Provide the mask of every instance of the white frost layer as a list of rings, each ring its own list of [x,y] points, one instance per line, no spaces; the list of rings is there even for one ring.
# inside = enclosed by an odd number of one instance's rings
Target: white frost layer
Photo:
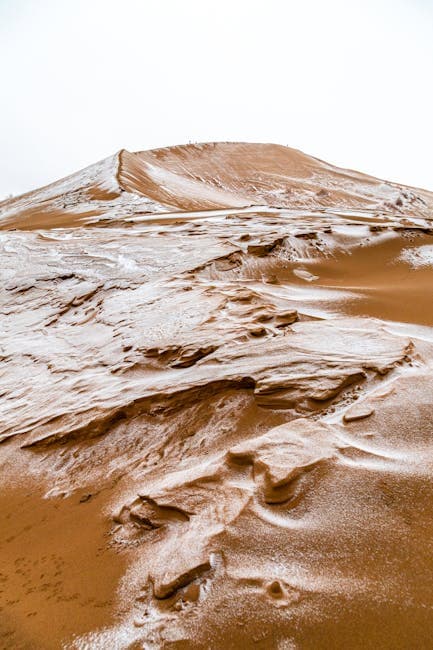
[[[416,268],[419,267],[429,266],[433,266],[433,245],[427,245],[414,248],[404,249],[401,254],[401,259]]]

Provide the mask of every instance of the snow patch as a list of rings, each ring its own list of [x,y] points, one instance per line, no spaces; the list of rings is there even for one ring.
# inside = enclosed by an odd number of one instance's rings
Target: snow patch
[[[401,254],[400,258],[415,268],[423,267],[428,266],[433,266],[433,245],[426,245],[415,248],[404,249]]]

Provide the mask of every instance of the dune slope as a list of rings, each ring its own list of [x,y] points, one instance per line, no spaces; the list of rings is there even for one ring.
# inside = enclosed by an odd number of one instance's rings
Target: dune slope
[[[0,503],[0,647],[29,649],[250,648],[429,648],[432,636],[433,460],[432,372],[433,364],[433,194],[335,167],[288,148],[270,144],[214,143],[119,154],[57,182],[0,204],[0,325]]]

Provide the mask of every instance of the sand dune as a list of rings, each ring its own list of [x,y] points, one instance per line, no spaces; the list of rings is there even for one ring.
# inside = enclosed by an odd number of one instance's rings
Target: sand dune
[[[248,648],[429,648],[432,636],[433,459],[432,380],[433,356],[433,194],[334,167],[295,150],[275,145],[215,143],[119,154],[48,186],[0,204],[1,248],[0,446],[1,490],[0,647],[29,649]]]
[[[403,187],[352,171],[337,168],[290,148],[271,144],[227,143],[208,144],[188,145],[135,153],[122,150],[115,155],[46,187],[0,203],[0,227],[5,228],[25,228],[56,227],[117,219],[139,213],[184,212],[256,206],[266,206],[276,208],[304,208],[318,210],[329,207],[347,209],[373,209],[387,213],[402,213],[408,208],[411,215],[428,216],[433,200],[432,194],[423,190]]]

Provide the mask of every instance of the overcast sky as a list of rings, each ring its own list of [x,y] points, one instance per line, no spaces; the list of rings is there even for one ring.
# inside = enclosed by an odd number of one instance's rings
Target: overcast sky
[[[340,166],[355,168],[383,178],[433,189],[433,1],[425,0],[0,0],[0,54],[2,98],[0,104],[0,197],[33,189],[92,163],[122,148],[138,150],[194,141],[238,140],[287,144]]]

